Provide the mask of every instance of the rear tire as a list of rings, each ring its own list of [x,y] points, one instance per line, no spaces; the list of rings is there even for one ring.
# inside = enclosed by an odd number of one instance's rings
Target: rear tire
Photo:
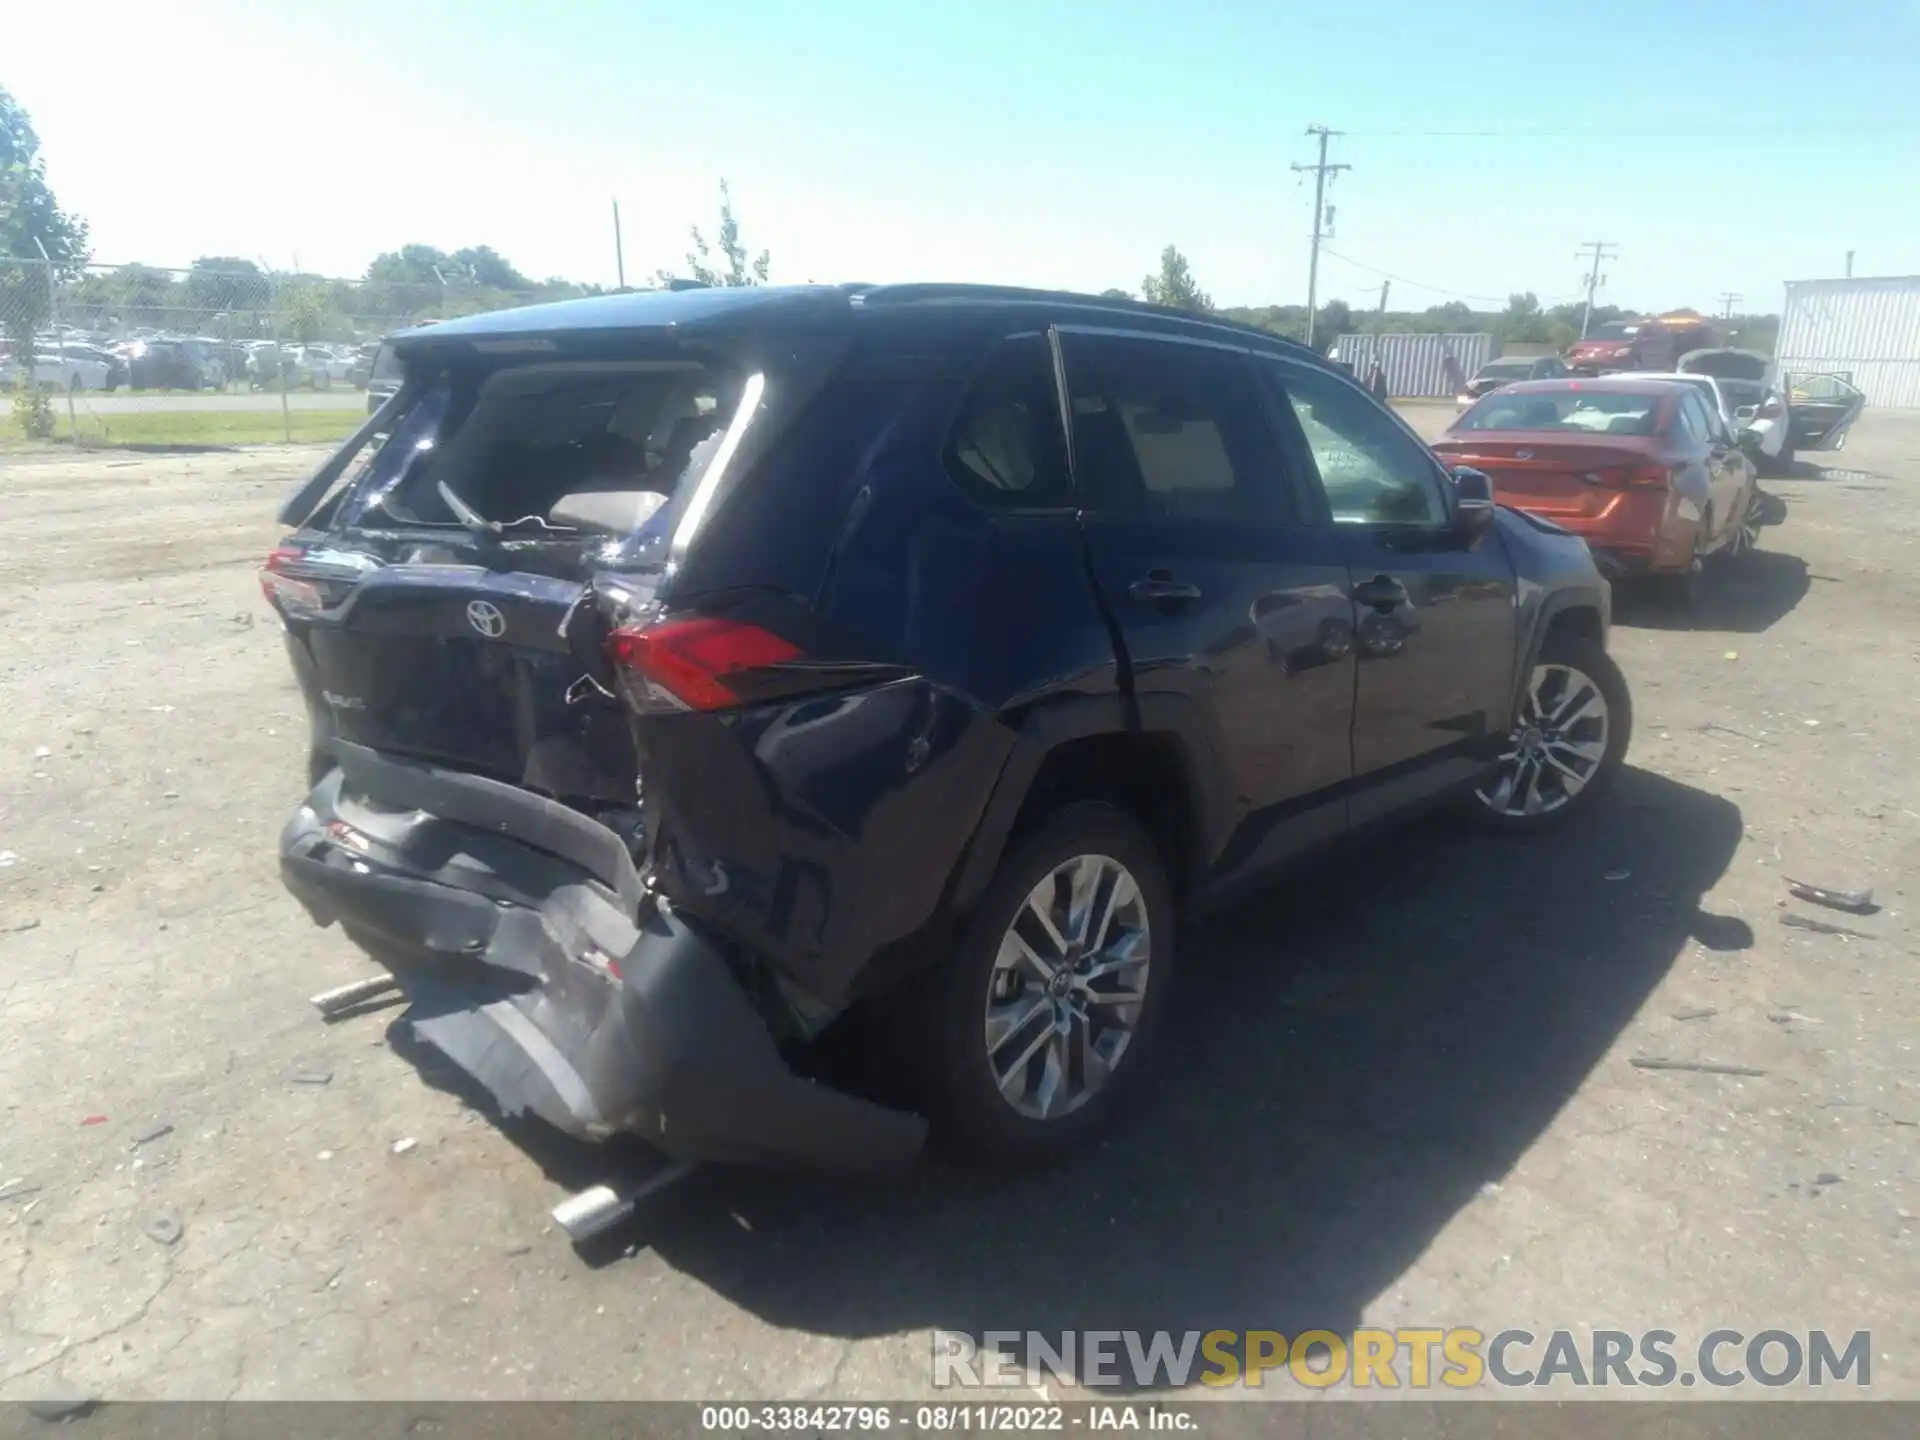
[[[974,1161],[997,1168],[1026,1168],[1055,1161],[1104,1127],[1149,1065],[1174,966],[1174,904],[1164,862],[1151,838],[1127,813],[1105,803],[1071,803],[1048,817],[1004,858],[947,962],[930,982],[928,1035],[936,1111],[948,1137]]]
[[[1529,835],[1560,825],[1596,803],[1612,784],[1624,762],[1632,727],[1631,696],[1619,667],[1599,644],[1568,631],[1552,630],[1544,637],[1499,769],[1466,800],[1466,812],[1480,827],[1511,835]]]

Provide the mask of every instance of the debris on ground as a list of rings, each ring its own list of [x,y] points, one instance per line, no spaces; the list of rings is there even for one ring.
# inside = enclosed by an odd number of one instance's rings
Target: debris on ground
[[[83,1118],[80,1123],[82,1127],[94,1126],[106,1123],[109,1117],[103,1114],[92,1114]]]
[[[11,924],[7,928],[8,933],[23,933],[38,928],[42,922],[37,918],[28,918]]]
[[[1671,1018],[1676,1021],[1684,1022],[1712,1018],[1719,1013],[1716,1007],[1698,1007],[1673,1012]]]
[[[1786,913],[1779,916],[1780,923],[1786,926],[1819,934],[1868,939],[1876,938],[1871,934],[1847,927],[1792,913]]]
[[[10,850],[0,850],[0,868],[7,868],[17,864],[20,858],[17,853]]]
[[[1761,1077],[1767,1075],[1767,1070],[1754,1067],[1707,1061],[1685,1061],[1659,1057],[1633,1057],[1629,1062],[1636,1068],[1647,1070],[1691,1072],[1746,1077]]]
[[[174,1126],[169,1122],[159,1120],[132,1136],[132,1144],[136,1147],[150,1143],[172,1133]]]
[[[409,1137],[396,1140],[391,1147],[391,1153],[397,1156],[407,1154],[417,1146],[417,1140]]]
[[[52,752],[50,748],[44,745],[36,748],[33,753],[33,758],[37,760],[49,758]]]
[[[184,1221],[177,1210],[166,1209],[150,1213],[142,1221],[141,1228],[147,1236],[163,1246],[172,1246],[180,1240],[184,1233]]]
[[[1824,1171],[1816,1175],[1812,1184],[1818,1186],[1826,1186],[1841,1183],[1842,1177],[1834,1172]]]
[[[1767,1019],[1774,1023],[1785,1026],[1797,1023],[1816,1025],[1822,1023],[1818,1019],[1793,1010],[1786,1010],[1767,1014]]]
[[[1873,902],[1873,892],[1870,888],[1850,890],[1822,886],[1784,876],[1790,893],[1797,898],[1816,904],[1860,914],[1871,914],[1877,909]]]
[[[36,1183],[30,1183],[23,1177],[14,1177],[0,1184],[0,1202],[16,1200],[37,1193],[41,1187]]]
[[[292,1067],[287,1073],[288,1080],[296,1084],[319,1086],[328,1085],[333,1077],[333,1071],[324,1065],[303,1063]]]

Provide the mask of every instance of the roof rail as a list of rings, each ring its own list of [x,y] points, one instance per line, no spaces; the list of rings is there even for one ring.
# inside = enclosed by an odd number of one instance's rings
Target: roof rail
[[[1259,327],[1206,312],[1198,312],[1122,297],[991,284],[920,282],[867,286],[850,295],[854,303],[864,306],[957,301],[1064,304],[1129,314],[1154,316],[1241,334],[1318,357],[1318,352],[1298,342]]]

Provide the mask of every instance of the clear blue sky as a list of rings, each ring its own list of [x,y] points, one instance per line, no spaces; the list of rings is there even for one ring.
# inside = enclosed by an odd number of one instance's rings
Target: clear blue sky
[[[1579,289],[1579,243],[1601,237],[1620,247],[1601,298],[1632,307],[1718,306],[1720,291],[1741,292],[1745,309],[1778,309],[1783,280],[1838,274],[1851,248],[1860,274],[1920,273],[1920,0],[1614,0],[1614,4],[1260,3],[1008,3],[652,3],[648,0],[328,0],[299,6],[254,0],[91,1],[28,5],[9,20],[0,78],[33,113],[56,192],[92,222],[97,259],[179,265],[213,252],[347,275],[399,243],[492,244],[530,274],[612,281],[609,199],[622,202],[629,280],[680,262],[689,223],[711,224],[718,177],[729,178],[747,241],[773,250],[775,279],[965,279],[1081,288],[1136,287],[1166,242],[1179,245],[1220,304],[1303,300],[1311,191],[1287,167],[1310,158],[1309,123],[1344,129],[1322,294],[1370,304],[1382,271],[1394,273],[1393,308],[1531,289],[1550,303]]]

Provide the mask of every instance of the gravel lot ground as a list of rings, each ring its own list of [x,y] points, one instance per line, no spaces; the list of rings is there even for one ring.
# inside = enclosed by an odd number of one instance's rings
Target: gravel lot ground
[[[1874,1394],[1920,1394],[1920,1079],[1916,1073],[1920,781],[1911,708],[1920,688],[1919,416],[1871,415],[1828,469],[1770,483],[1789,509],[1750,571],[1723,586],[1690,629],[1627,612],[1615,639],[1639,708],[1630,770],[1602,813],[1540,844],[1519,848],[1427,823],[1324,864],[1188,938],[1168,1078],[1125,1134],[1066,1169],[1013,1181],[976,1179],[937,1162],[897,1190],[707,1172],[657,1200],[621,1242],[583,1259],[544,1223],[564,1188],[596,1177],[597,1156],[500,1129],[421,1077],[387,1039],[393,1011],[323,1028],[305,998],[370,968],[339,932],[315,930],[277,884],[272,840],[300,789],[305,720],[252,571],[276,536],[271,514],[313,453],[0,459],[0,1399],[78,1387],[117,1397],[903,1397],[927,1392],[932,1328],[1346,1328],[1357,1324],[1567,1327],[1873,1330]],[[1783,875],[1876,888],[1882,911],[1860,919],[1784,901]],[[1758,1078],[1635,1069],[1648,1055],[1754,1066]],[[1870,939],[1783,927],[1787,913],[1818,915]]]

